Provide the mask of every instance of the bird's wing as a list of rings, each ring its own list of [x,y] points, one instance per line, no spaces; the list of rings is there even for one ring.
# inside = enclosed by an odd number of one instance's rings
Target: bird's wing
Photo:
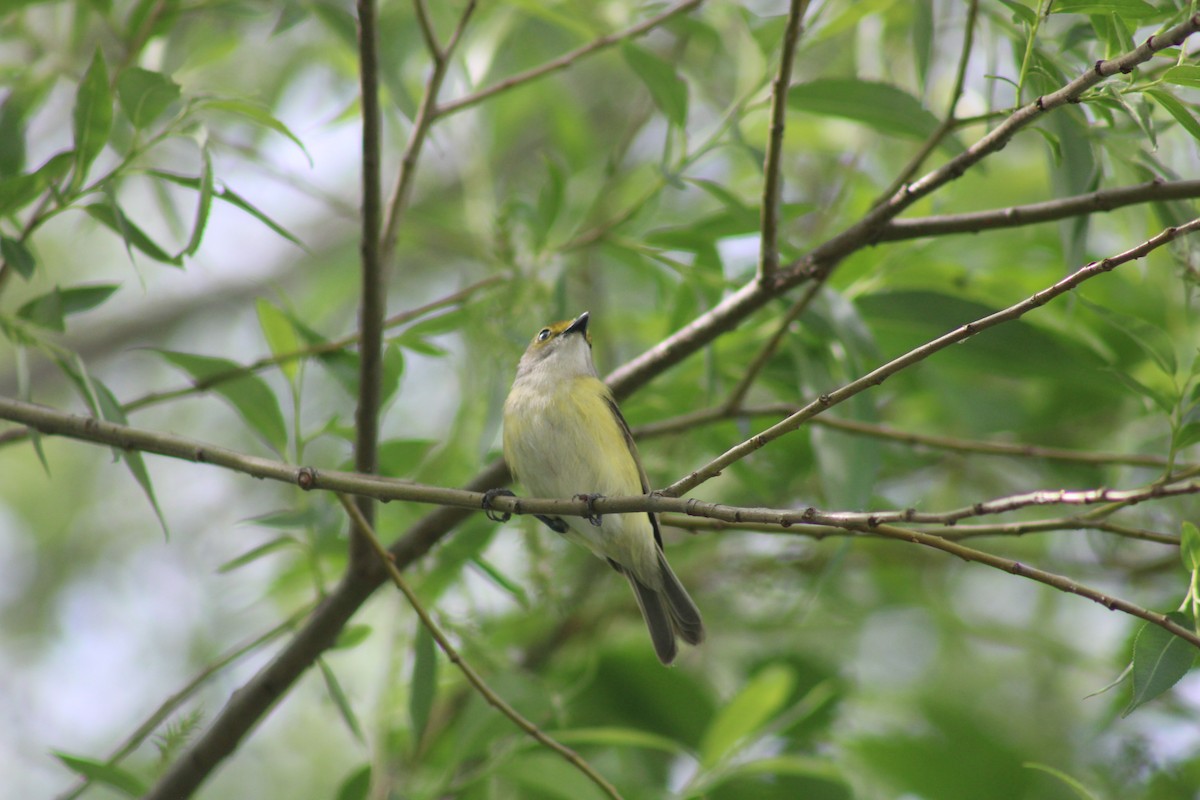
[[[605,398],[606,403],[623,434],[626,445],[639,473],[642,490],[645,494],[651,494],[651,488],[648,477],[639,455],[630,429],[614,399],[606,393]],[[663,546],[659,525],[656,515],[652,512],[647,512],[654,532],[654,536],[660,550]]]

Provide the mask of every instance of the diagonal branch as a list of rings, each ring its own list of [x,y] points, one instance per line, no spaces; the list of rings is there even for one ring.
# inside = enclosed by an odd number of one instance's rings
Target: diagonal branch
[[[796,429],[816,415],[858,394],[906,368],[955,343],[963,341],[986,329],[1017,319],[1026,313],[1075,288],[1087,280],[1107,272],[1120,265],[1141,258],[1161,246],[1200,229],[1200,217],[1181,226],[1168,228],[1144,242],[1118,255],[1088,264],[1060,281],[1003,310],[964,325],[940,337],[910,351],[830,393],[822,395],[783,421],[741,443],[707,464],[662,490],[666,496],[680,496],[719,474],[722,470],[774,440]]]
[[[898,190],[888,201],[875,207],[861,219],[815,248],[779,273],[771,286],[752,281],[727,297],[719,304],[649,350],[610,373],[607,379],[618,399],[634,391],[653,377],[733,328],[776,296],[806,281],[826,275],[846,257],[872,242],[880,229],[914,203],[962,175],[966,170],[1004,147],[1018,132],[1048,111],[1076,101],[1088,90],[1111,75],[1129,73],[1160,51],[1180,44],[1200,28],[1200,14],[1196,14],[1123,55],[1107,61],[1099,61],[1080,76],[1058,90],[1016,110],[995,128],[946,164]]]

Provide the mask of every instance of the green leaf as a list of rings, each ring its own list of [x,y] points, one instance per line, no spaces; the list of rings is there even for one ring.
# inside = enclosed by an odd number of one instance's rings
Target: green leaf
[[[367,639],[373,630],[371,626],[366,624],[356,624],[348,626],[341,631],[332,649],[344,650],[353,648],[360,644]]]
[[[395,343],[390,343],[385,349],[383,355],[381,382],[381,405],[386,404],[394,395],[398,388],[404,369],[404,357],[401,347]]]
[[[1115,330],[1119,331],[1134,341],[1145,354],[1151,358],[1166,375],[1173,376],[1178,368],[1175,350],[1175,343],[1166,330],[1128,314],[1113,310],[1092,302],[1082,295],[1077,293],[1076,299],[1083,306],[1099,316]]]
[[[1200,86],[1200,66],[1188,64],[1173,67],[1167,70],[1162,76],[1161,80],[1166,83],[1196,88]]]
[[[762,726],[783,708],[795,686],[796,678],[791,669],[782,665],[772,665],[759,672],[717,715],[705,732],[699,751],[701,766],[711,768],[723,759],[729,757],[743,740],[759,732]]]
[[[135,128],[141,129],[147,127],[162,115],[172,104],[179,100],[181,93],[180,86],[164,74],[136,67],[129,67],[122,72],[117,81],[117,94],[120,105]]]
[[[97,48],[91,64],[78,85],[73,113],[74,153],[75,172],[73,181],[76,187],[82,186],[89,168],[106,144],[111,130],[113,117],[113,104],[107,71],[101,51]]]
[[[336,795],[336,800],[366,800],[370,789],[372,770],[372,766],[368,763],[363,765],[350,774],[341,784]]]
[[[832,78],[797,84],[789,90],[789,109],[795,112],[842,118],[862,123],[882,133],[922,140],[928,137],[939,124],[939,120],[909,93],[891,84],[852,79]]]
[[[686,83],[678,74],[671,64],[650,51],[631,42],[627,41],[622,44],[622,54],[626,62],[648,88],[655,103],[673,125],[681,128],[686,125],[688,108],[688,88]]]
[[[1055,777],[1072,789],[1081,800],[1099,800],[1098,796],[1086,788],[1082,782],[1063,771],[1047,765],[1035,762],[1025,762],[1022,766],[1027,768],[1044,772]]]
[[[217,570],[217,574],[226,574],[261,558],[269,554],[286,547],[298,544],[292,536],[282,535],[253,548],[246,552],[220,565]]]
[[[0,257],[24,279],[29,279],[36,269],[36,261],[33,255],[22,241],[8,237],[0,236]]]
[[[244,100],[229,98],[213,98],[205,100],[198,104],[201,107],[232,113],[242,117],[258,125],[279,133],[291,141],[303,152],[311,167],[314,163],[311,156],[300,139],[285,125],[270,113],[269,109],[264,106]]]
[[[1037,14],[1035,10],[1017,0],[1001,0],[999,1],[1013,12],[1012,21],[1022,23],[1032,28],[1037,20]]]
[[[1181,539],[1180,552],[1184,567],[1190,572],[1200,571],[1200,529],[1193,523],[1184,520],[1181,527]]]
[[[218,187],[214,186],[212,191],[215,198],[234,206],[256,218],[277,234],[303,249],[307,249],[301,240],[228,187]],[[195,178],[162,170],[150,170],[149,174],[164,180],[202,192],[202,177]]]
[[[255,304],[260,327],[271,351],[272,355],[276,357],[302,349],[299,337],[288,316],[267,300],[259,299]],[[298,359],[285,359],[278,364],[279,368],[293,384],[298,376],[299,366]]]
[[[409,714],[414,736],[414,746],[419,746],[425,732],[436,695],[438,666],[437,647],[432,635],[425,625],[418,620],[416,633],[413,645],[414,653],[414,664],[409,696]]]
[[[114,455],[123,461],[141,488],[152,508],[163,532],[165,539],[169,539],[169,529],[164,515],[157,501],[152,483],[141,452],[134,450],[122,450],[114,447]],[[121,404],[109,388],[97,378],[93,377],[90,382],[94,390],[101,415],[104,420],[121,425],[127,425],[128,421]]]
[[[10,81],[8,95],[0,106],[0,177],[7,178],[19,175],[25,168],[27,152],[26,139],[29,119],[42,104],[53,85],[53,80],[39,79],[26,82]]]
[[[227,399],[251,429],[260,434],[272,448],[282,454],[287,448],[287,429],[277,398],[265,382],[257,376],[244,371],[242,366],[228,359],[164,350],[156,351],[171,363],[189,373],[200,385],[207,386],[206,381],[211,378],[241,371],[241,376],[219,381],[207,387]]]
[[[88,310],[102,303],[118,289],[119,285],[110,284],[81,285],[64,289],[57,287],[52,291],[29,300],[18,310],[17,316],[46,328],[61,331],[65,330],[65,316]]]
[[[1176,451],[1180,451],[1200,441],[1200,422],[1188,422],[1179,428],[1175,433],[1173,437],[1172,446]]]
[[[146,793],[148,787],[136,776],[118,766],[90,758],[70,755],[66,753],[56,751],[52,753],[69,769],[91,782],[103,785],[132,797],[139,797]]]
[[[1139,707],[1169,690],[1190,670],[1195,660],[1196,650],[1189,642],[1156,625],[1146,622],[1140,629],[1135,640],[1132,662],[1133,693],[1129,704],[1122,713],[1123,718]],[[1192,622],[1188,616],[1180,612],[1170,612],[1166,616],[1180,625],[1191,626]]]
[[[198,185],[198,196],[196,212],[190,239],[181,256],[192,256],[197,252],[202,242],[209,216],[214,195],[214,176],[211,155],[206,143],[201,149],[202,165]]]
[[[593,745],[620,748],[638,748],[656,750],[675,755],[684,755],[687,749],[679,742],[669,737],[659,735],[639,729],[618,727],[595,727],[589,728],[557,730],[554,735],[559,742],[580,745]]]
[[[912,4],[913,17],[911,26],[912,36],[912,47],[917,70],[917,74],[921,87],[926,86],[930,61],[933,53],[934,40],[935,34],[933,0],[918,0]]]
[[[1141,0],[1055,0],[1050,9],[1051,13],[1062,14],[1105,14],[1114,13],[1126,18],[1138,19],[1156,16],[1159,13],[1155,7]]]
[[[1165,90],[1159,89],[1149,89],[1144,92],[1153,99],[1166,110],[1195,138],[1200,140],[1200,123],[1186,106],[1173,95]]]
[[[379,473],[395,477],[409,476],[418,466],[435,443],[430,440],[406,440],[394,439],[383,442],[378,449]]]
[[[319,666],[329,695],[347,726],[356,739],[360,742],[364,741],[361,727],[345,693],[332,670],[323,658],[318,658],[317,662]]]
[[[160,247],[143,231],[125,215],[126,214],[112,201],[102,203],[98,202],[84,206],[84,210],[92,217],[121,236],[128,249],[132,248],[157,261],[175,266],[182,266],[181,259],[168,253]]]

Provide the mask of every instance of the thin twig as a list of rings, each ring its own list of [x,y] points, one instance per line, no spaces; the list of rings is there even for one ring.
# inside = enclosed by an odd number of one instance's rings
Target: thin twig
[[[178,708],[191,697],[216,674],[245,655],[256,651],[294,627],[313,611],[313,604],[309,604],[279,624],[248,642],[234,648],[207,666],[182,688],[164,701],[108,758],[105,763],[110,766],[115,766],[132,753]],[[86,777],[75,788],[60,796],[59,800],[73,800],[93,784],[94,778]]]
[[[953,525],[965,518],[1004,513],[1033,506],[1056,505],[1101,505],[1106,509],[1177,496],[1200,494],[1200,480],[1190,480],[1199,470],[1190,470],[1142,487],[1131,489],[1042,490],[1003,497],[950,510],[930,512],[911,509],[864,512],[829,512],[815,508],[781,509],[736,506],[673,496],[664,493],[579,499],[530,498],[503,496],[487,499],[496,512],[558,516],[587,516],[597,514],[644,512],[672,512],[733,522],[761,523],[785,527],[796,525],[868,526],[893,522]],[[253,477],[293,484],[303,489],[331,491],[386,501],[396,500],[439,505],[460,510],[482,511],[485,495],[482,488],[456,489],[373,475],[296,466],[211,445],[196,439],[140,429],[67,413],[0,396],[0,417],[31,427],[43,433],[221,467]],[[493,465],[471,485],[491,488],[504,480],[502,467]]]
[[[379,541],[370,524],[361,513],[356,503],[347,496],[339,493],[337,497],[357,529],[361,530],[395,585],[404,595],[430,634],[451,663],[455,664],[475,690],[490,704],[536,741],[553,751],[582,773],[609,797],[618,800],[621,796],[615,787],[602,776],[576,752],[550,737],[493,691],[450,642],[404,579],[389,553]]]
[[[958,122],[955,111],[964,89],[966,72],[973,46],[975,24],[978,10],[978,0],[970,0],[964,27],[964,36],[957,67],[955,80],[945,114],[940,122],[923,143],[907,164],[901,170],[893,182],[882,194],[876,203],[884,202],[895,194],[921,167],[927,158],[949,133],[956,129]]]
[[[395,250],[401,221],[406,211],[411,193],[418,157],[424,145],[431,127],[437,116],[437,97],[449,67],[453,53],[477,5],[476,0],[468,0],[461,14],[455,29],[446,45],[432,54],[432,67],[401,160],[399,169],[388,206],[386,224],[381,242],[381,260],[384,265],[390,264]]]
[[[800,35],[803,17],[808,5],[808,0],[791,0],[781,50],[780,66],[772,84],[771,117],[763,169],[764,173],[760,215],[761,238],[757,277],[759,282],[766,283],[773,278],[779,267],[779,248],[778,235],[779,213],[782,196],[782,156],[788,99],[796,46]]]
[[[781,436],[795,430],[811,418],[873,386],[877,386],[889,377],[955,343],[963,341],[986,329],[1017,319],[1026,313],[1071,290],[1091,278],[1107,272],[1120,265],[1143,257],[1157,248],[1200,228],[1200,217],[1181,226],[1168,228],[1140,244],[1118,255],[1088,264],[1058,282],[1003,310],[966,324],[938,338],[916,348],[832,392],[822,395],[788,418],[732,448],[725,453],[664,489],[663,494],[670,496],[681,496],[720,473],[724,469]]]
[[[584,45],[544,64],[509,77],[492,86],[436,106],[436,117],[444,117],[470,107],[499,94],[569,67],[581,58],[629,39],[636,38],[661,25],[673,17],[697,7],[704,0],[685,0],[661,13],[625,30],[599,37]]]
[[[880,229],[914,203],[961,176],[971,167],[1005,147],[1017,133],[1049,111],[1075,102],[1089,89],[1114,74],[1127,74],[1162,50],[1179,45],[1200,28],[1200,13],[1157,35],[1151,37],[1134,49],[1116,58],[1095,63],[1078,77],[1056,91],[1041,97],[1017,110],[959,155],[900,190],[891,198],[781,271],[772,287],[767,288],[753,280],[725,297],[720,303],[650,349],[610,373],[607,379],[617,398],[621,399],[647,382],[651,377],[672,366],[736,326],[775,297],[806,281],[823,276],[833,270],[843,259],[870,243]]]
[[[425,0],[414,0],[414,10],[422,36],[431,57],[436,60],[443,57],[443,51],[437,40],[437,36]]]
[[[810,424],[826,427],[848,433],[904,443],[927,448],[974,454],[1029,458],[1103,466],[1118,465],[1153,468],[1168,467],[1168,459],[1162,456],[1098,451],[1086,451],[1004,442],[996,442],[910,432],[883,425],[822,415],[810,419]],[[691,412],[634,428],[633,435],[640,440],[684,432],[702,425],[733,418],[762,416],[787,417],[800,410],[800,406],[788,402],[730,409],[725,405]]]
[[[739,409],[751,387],[763,369],[775,353],[793,323],[803,314],[824,284],[823,280],[818,279],[809,283],[802,294],[789,309],[779,322],[773,335],[757,354],[753,362],[748,366],[739,382],[723,405],[724,409],[731,415]]]
[[[1155,531],[1104,520],[1091,519],[1084,515],[1019,522],[988,524],[956,525],[952,527],[924,527],[906,528],[953,541],[976,538],[999,537],[1019,537],[1031,534],[1065,531],[1092,530],[1113,534],[1119,537],[1179,547],[1180,538]],[[660,515],[660,521],[663,525],[689,531],[742,531],[778,535],[782,534],[802,536],[819,540],[835,536],[864,535],[860,530],[833,526],[809,525],[794,526],[784,529],[778,525],[744,522],[738,523],[674,513]]]

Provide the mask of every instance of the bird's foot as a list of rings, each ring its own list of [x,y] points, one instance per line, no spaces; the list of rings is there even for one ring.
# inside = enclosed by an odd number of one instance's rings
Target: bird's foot
[[[500,511],[499,512],[492,508],[491,503],[496,497],[503,496],[516,496],[513,492],[507,489],[501,488],[493,488],[485,492],[481,504],[487,518],[493,522],[502,523],[509,521],[512,517],[512,513]]]
[[[582,493],[574,496],[573,499],[587,501],[588,514],[583,517],[594,526],[600,527],[602,523],[602,517],[595,509],[595,501],[602,498],[603,495],[596,493]]]

